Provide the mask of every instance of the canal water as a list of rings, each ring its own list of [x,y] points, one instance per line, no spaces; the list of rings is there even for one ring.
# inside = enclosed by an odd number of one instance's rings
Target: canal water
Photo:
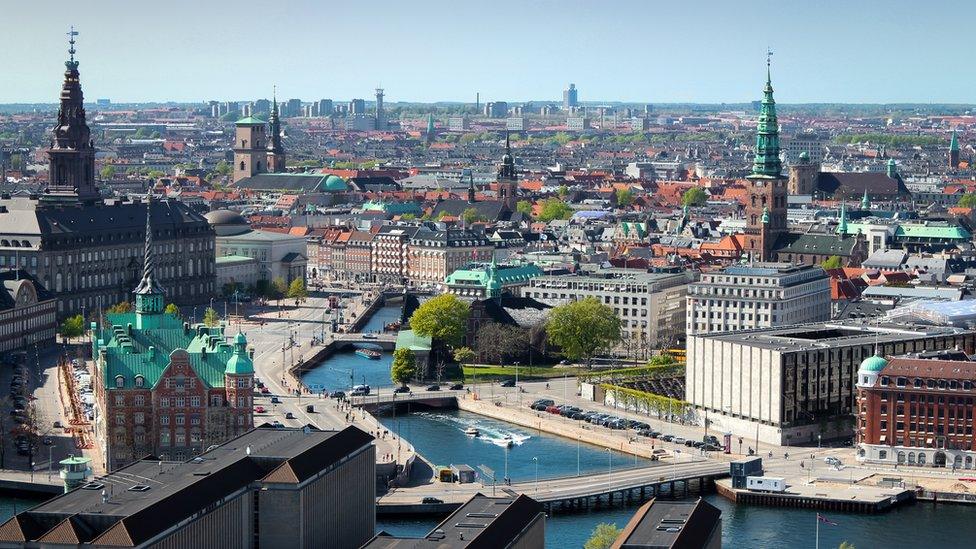
[[[392,355],[374,346],[362,345],[382,352],[380,359],[370,359],[358,355],[351,349],[333,354],[324,363],[309,371],[302,378],[305,385],[314,391],[350,390],[352,385],[367,384],[374,388],[391,387],[390,370]],[[399,319],[401,314],[401,304],[397,303],[379,308],[364,326],[362,331],[381,333],[385,325]]]
[[[379,419],[391,430],[397,429],[433,464],[465,463],[473,467],[483,464],[494,470],[499,478],[503,475],[505,450],[499,443],[499,438],[509,435],[517,442],[509,451],[509,475],[513,480],[532,482],[535,477],[535,457],[539,458],[539,478],[575,475],[577,470],[577,442],[460,411],[415,413],[401,417],[383,417]],[[976,546],[976,507],[920,503],[877,515],[825,513],[837,526],[820,524],[821,548],[837,548],[845,539],[860,549],[884,546],[888,549],[916,549],[920,547],[959,548]],[[722,511],[723,547],[732,549],[814,547],[816,511],[736,505],[713,493],[704,498]],[[546,546],[560,549],[581,548],[597,524],[607,521],[623,528],[637,508],[618,508],[580,513],[557,513],[547,519]],[[439,522],[436,517],[379,518],[376,531],[385,530],[395,535],[423,536]],[[579,460],[581,473],[608,472],[610,465],[606,450],[582,443]],[[633,465],[633,457],[614,454],[612,466]],[[485,436],[474,438],[464,435],[464,428],[477,427]]]

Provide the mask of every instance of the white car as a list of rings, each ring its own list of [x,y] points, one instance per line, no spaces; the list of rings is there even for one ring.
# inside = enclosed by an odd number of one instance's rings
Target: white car
[[[828,456],[824,458],[824,462],[829,465],[834,466],[839,466],[842,464],[841,460],[835,457],[831,456]]]

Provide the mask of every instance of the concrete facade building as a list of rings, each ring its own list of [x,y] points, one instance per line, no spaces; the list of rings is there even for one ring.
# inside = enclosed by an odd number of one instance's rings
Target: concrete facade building
[[[568,89],[563,91],[563,108],[568,111],[570,108],[574,108],[578,106],[578,91],[573,83],[570,83]]]
[[[307,260],[306,254],[307,246],[305,237],[283,233],[251,229],[247,221],[241,215],[229,210],[217,210],[206,214],[206,218],[216,232],[216,257],[241,256],[255,258],[258,263],[256,279],[270,282],[279,277],[289,283],[295,279],[306,280]]]
[[[567,118],[566,125],[568,131],[583,131],[591,129],[591,122],[590,118],[583,116],[572,116]]]
[[[818,266],[806,266],[781,263],[758,263],[749,266],[739,265],[728,267],[723,270],[703,273],[698,281],[688,286],[688,298],[686,331],[688,335],[756,329],[830,320],[831,292],[829,278],[824,270]]]
[[[877,348],[882,355],[959,348],[973,353],[976,332],[957,328],[894,324],[871,324],[860,321],[833,322],[723,334],[689,336],[687,343],[686,398],[709,423],[709,428],[779,445],[816,441],[819,434],[824,439],[848,437],[852,434],[851,421],[855,412],[855,386],[858,365]]]

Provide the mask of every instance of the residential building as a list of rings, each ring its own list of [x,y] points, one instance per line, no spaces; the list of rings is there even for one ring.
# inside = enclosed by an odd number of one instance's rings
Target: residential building
[[[448,120],[448,131],[467,131],[470,126],[469,122],[467,118],[463,116],[458,116],[454,117],[450,117]]]
[[[568,89],[563,91],[563,108],[568,111],[570,108],[574,108],[578,106],[578,91],[575,86],[575,84],[570,83]]]
[[[510,131],[519,132],[525,131],[527,128],[527,124],[525,116],[516,116],[514,117],[510,117],[506,119],[506,130]]]
[[[683,271],[650,273],[623,269],[606,271],[592,276],[560,275],[545,275],[531,279],[528,286],[522,289],[521,295],[554,306],[593,297],[612,308],[622,322],[621,337],[624,346],[635,345],[648,348],[673,345],[676,341],[684,337],[685,309],[688,284],[693,281],[693,274]]]
[[[395,284],[403,284],[408,275],[409,250],[411,241],[421,227],[415,226],[384,225],[373,235],[372,244],[372,262],[370,271],[373,281]]]
[[[489,497],[478,493],[454,511],[425,536],[421,538],[396,537],[383,530],[365,544],[361,549],[426,549],[434,547],[448,549],[481,548],[542,549],[545,545],[545,514],[542,504],[525,495],[498,497]]]
[[[480,262],[489,261],[495,248],[483,233],[465,229],[440,229],[423,226],[418,229],[410,239],[407,256],[407,280],[414,285],[441,285],[448,276],[471,262]]]
[[[371,232],[358,231],[354,231],[347,240],[345,248],[346,278],[351,281],[360,282],[368,282],[373,280],[373,242],[374,236]]]
[[[958,328],[871,322],[863,320],[818,323],[733,333],[689,336],[687,343],[686,398],[709,423],[709,428],[776,445],[799,444],[852,436],[851,419],[856,412],[855,385],[858,365],[877,350],[882,355],[960,348],[971,354],[976,344],[976,331]]]
[[[642,505],[622,530],[616,540],[610,545],[610,549],[722,549],[722,531],[721,510],[700,498],[694,501],[660,501],[655,498]]]
[[[828,275],[821,267],[780,263],[757,263],[750,265],[734,265],[721,270],[702,273],[699,280],[688,287],[686,333],[690,335],[747,330],[830,320],[831,291]]]
[[[165,292],[155,274],[155,245],[148,219],[143,276],[135,291],[135,313],[108,314],[92,339],[96,403],[95,432],[103,452],[106,470],[112,471],[149,454],[181,461],[252,428],[253,365],[244,334],[239,332],[231,343],[226,342],[222,326],[189,325],[176,315],[164,312]]]
[[[806,160],[813,163],[818,164],[822,163],[827,146],[830,141],[830,137],[822,133],[805,131],[784,139],[782,154],[782,159],[788,164],[792,164],[801,160],[801,155],[806,154],[807,156]]]
[[[32,276],[24,270],[16,269],[0,272],[0,281],[3,285],[3,291],[0,291],[0,353],[35,346],[44,346],[55,343],[58,327],[56,298],[49,292]]]
[[[976,452],[973,429],[973,416],[976,409],[976,365],[963,352],[951,351],[947,353],[918,353],[883,357],[879,354],[868,357],[860,363],[857,382],[858,406],[856,436],[857,460],[901,466],[910,465],[959,469],[973,469]]]
[[[372,538],[375,527],[375,449],[370,436],[353,426],[337,432],[312,429],[262,427],[243,433],[189,461],[178,462],[154,459],[137,460],[125,467],[15,515],[0,526],[0,547],[39,547],[54,546],[70,548],[141,547],[190,547],[205,549],[275,547],[357,549]]]
[[[566,122],[567,130],[572,131],[583,131],[591,129],[591,122],[590,118],[583,116],[569,116]]]

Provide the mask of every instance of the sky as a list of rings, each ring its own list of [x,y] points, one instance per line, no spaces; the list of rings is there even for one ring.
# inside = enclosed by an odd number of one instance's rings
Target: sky
[[[712,103],[753,101],[761,97],[767,47],[772,50],[773,83],[779,103],[976,103],[976,71],[971,70],[971,4],[961,0],[817,0],[813,1],[693,0],[490,0],[337,1],[329,0],[168,0],[164,2],[105,0],[24,2],[5,0],[0,35],[0,102],[56,102],[63,74],[69,25],[79,30],[77,48],[86,99],[109,98],[114,102],[244,100],[268,97],[276,84],[281,98],[371,99],[377,85],[386,88],[386,102],[474,101],[476,91],[484,101],[559,100],[569,82],[576,83],[581,101],[618,101],[648,103]]]

